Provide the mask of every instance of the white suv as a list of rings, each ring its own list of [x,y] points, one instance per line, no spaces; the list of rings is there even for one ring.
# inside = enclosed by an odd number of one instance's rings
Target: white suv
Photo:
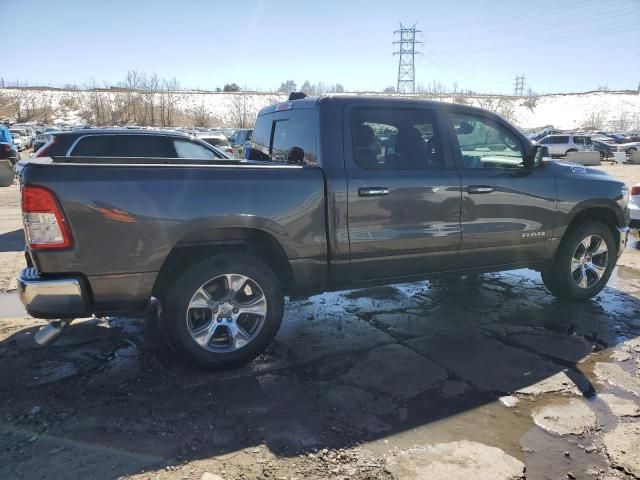
[[[558,134],[560,135],[549,135],[540,140],[538,144],[543,145],[547,147],[551,156],[554,157],[566,156],[567,153],[581,151],[593,151],[593,144],[590,136],[580,135],[574,135],[570,134],[564,135]]]

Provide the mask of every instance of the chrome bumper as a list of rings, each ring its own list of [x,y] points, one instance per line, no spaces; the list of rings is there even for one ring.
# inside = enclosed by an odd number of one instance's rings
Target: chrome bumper
[[[35,268],[26,268],[21,271],[18,278],[18,287],[20,299],[29,314],[37,318],[56,319],[81,317],[90,315],[81,279],[72,277],[49,279],[41,277]]]
[[[620,257],[624,251],[626,247],[628,240],[630,229],[627,225],[626,227],[618,227],[620,241],[619,242],[619,246],[617,254],[618,257]]]

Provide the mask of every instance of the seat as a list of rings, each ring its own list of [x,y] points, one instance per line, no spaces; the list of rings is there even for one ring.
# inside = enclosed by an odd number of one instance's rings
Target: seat
[[[401,127],[398,131],[395,146],[395,154],[393,160],[395,169],[423,169],[428,167],[428,151],[427,146],[421,134],[416,128],[412,127]]]
[[[355,131],[354,138],[355,142],[354,149],[354,155],[357,164],[366,169],[373,169],[378,167],[378,160],[373,145],[375,137],[373,129],[369,126],[364,124],[358,126]]]

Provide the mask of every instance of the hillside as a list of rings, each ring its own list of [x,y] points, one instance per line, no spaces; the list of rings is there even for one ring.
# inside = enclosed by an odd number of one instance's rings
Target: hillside
[[[168,126],[213,125],[246,126],[252,122],[258,110],[266,105],[286,100],[286,95],[282,93],[264,93],[246,92],[232,93],[185,91],[151,93],[142,91],[130,91],[119,89],[91,90],[87,91],[39,88],[0,88],[0,119],[15,121],[19,107],[22,120],[29,119],[55,123],[77,124],[82,123],[116,124],[125,123],[151,124]],[[537,128],[548,125],[563,129],[584,128],[618,130],[640,129],[640,95],[633,92],[598,92],[544,95],[533,97],[513,97],[509,96],[446,94],[436,95],[414,95],[418,98],[468,104],[495,111],[525,129]],[[373,93],[358,93],[363,96]]]

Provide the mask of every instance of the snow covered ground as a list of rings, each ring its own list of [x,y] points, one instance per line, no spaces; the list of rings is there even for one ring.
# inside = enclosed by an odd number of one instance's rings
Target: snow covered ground
[[[584,127],[590,119],[596,119],[601,125],[596,129],[627,130],[640,128],[640,95],[632,92],[589,92],[585,93],[544,95],[532,98],[480,95],[466,96],[448,94],[435,96],[415,95],[415,97],[440,101],[465,103],[496,111],[511,120],[521,128],[536,128],[549,125],[562,129],[574,129]],[[255,112],[267,105],[285,100],[287,95],[280,93],[228,93],[181,91],[176,93],[177,108],[184,112],[202,109],[225,124],[232,124],[234,104],[240,95],[247,103],[248,109]],[[20,94],[24,105],[29,104],[39,108],[49,104],[54,112],[50,121],[73,124],[85,122],[81,114],[81,105],[89,99],[91,92],[71,90],[35,89],[23,89]],[[16,89],[0,89],[0,100],[16,95]],[[103,95],[113,99],[118,93],[104,91]]]

